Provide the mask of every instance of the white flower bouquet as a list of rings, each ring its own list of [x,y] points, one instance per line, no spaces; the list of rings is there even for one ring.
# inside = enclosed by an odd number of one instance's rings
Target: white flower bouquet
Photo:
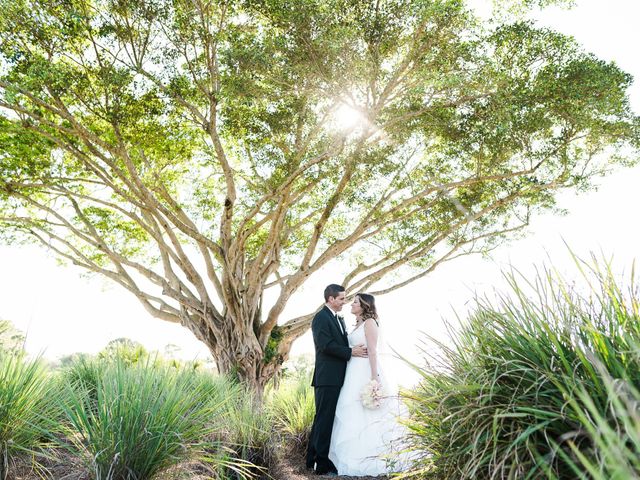
[[[360,395],[362,405],[366,408],[371,410],[377,409],[381,406],[384,392],[381,383],[377,380],[370,380],[364,387]]]

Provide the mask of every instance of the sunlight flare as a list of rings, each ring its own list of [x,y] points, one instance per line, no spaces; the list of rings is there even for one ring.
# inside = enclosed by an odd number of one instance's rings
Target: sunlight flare
[[[334,125],[340,130],[352,130],[365,125],[368,123],[366,116],[358,109],[348,104],[342,103],[335,111],[332,117]]]

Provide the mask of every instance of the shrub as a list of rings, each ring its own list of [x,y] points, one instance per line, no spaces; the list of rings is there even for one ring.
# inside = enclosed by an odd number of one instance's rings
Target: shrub
[[[259,474],[269,470],[273,463],[278,442],[274,435],[271,418],[267,409],[250,391],[238,386],[236,394],[226,405],[219,431],[224,432],[221,437],[230,454],[231,459],[247,464],[248,463],[254,465],[253,474]]]
[[[530,283],[520,277],[508,275],[513,294],[500,296],[496,305],[481,299],[475,311],[452,337],[450,345],[430,338],[424,346],[426,364],[417,368],[423,376],[419,386],[407,394],[412,415],[408,425],[413,449],[423,453],[406,476],[454,479],[542,478],[570,479],[590,477],[579,472],[588,468],[602,473],[601,478],[629,478],[612,476],[621,461],[607,446],[624,444],[630,456],[638,457],[640,443],[629,442],[628,423],[619,423],[622,419],[637,415],[627,407],[634,404],[635,393],[621,398],[614,385],[624,385],[627,392],[636,392],[640,386],[640,343],[639,302],[635,291],[625,292],[617,285],[608,265],[601,267],[595,262],[591,270],[583,270],[592,290],[584,295],[552,272],[546,271]],[[439,354],[427,353],[432,341],[439,347]],[[638,460],[628,468],[639,476]],[[603,442],[602,432],[613,438]],[[530,288],[532,295],[525,294],[525,288]]]
[[[640,391],[625,380],[612,378],[607,372],[601,371],[604,380],[609,402],[605,409],[600,408],[593,400],[591,393],[583,387],[569,399],[581,421],[581,425],[588,434],[594,445],[594,456],[584,455],[575,443],[570,443],[573,456],[564,456],[564,460],[573,468],[576,477],[596,480],[627,479],[638,478],[640,471],[640,416],[637,409],[640,404]],[[548,475],[552,478],[558,478],[553,475]]]
[[[7,353],[21,354],[24,350],[25,337],[24,333],[17,329],[11,322],[0,319],[0,351]]]
[[[221,414],[223,405],[211,402],[209,393],[200,382],[194,382],[193,372],[139,364],[128,366],[119,360],[105,364],[97,380],[95,396],[85,388],[69,388],[70,400],[64,407],[71,427],[68,436],[72,440],[74,453],[84,457],[97,480],[107,479],[142,480],[150,478],[169,467],[187,459],[208,457],[205,439],[213,430],[212,419]]]
[[[28,360],[24,355],[0,351],[0,479],[6,479],[15,459],[22,456],[31,456],[31,462],[36,470],[43,470],[40,462],[45,456],[45,450],[51,443],[60,415],[54,400],[59,397],[55,383],[47,374],[40,359]]]
[[[314,397],[310,375],[299,375],[299,376],[287,378],[280,386],[269,393],[267,403],[274,426],[283,436],[286,443],[293,445],[300,451],[305,451],[315,412]]]
[[[119,338],[109,342],[106,347],[97,354],[97,359],[109,362],[116,361],[124,362],[128,367],[137,364],[148,364],[151,356],[141,343],[125,338]],[[157,355],[155,355],[153,360],[157,361]]]
[[[68,366],[63,369],[61,379],[63,383],[70,386],[75,389],[84,391],[94,403],[97,401],[97,392],[99,381],[107,362],[96,359],[98,358],[82,355],[73,359]]]

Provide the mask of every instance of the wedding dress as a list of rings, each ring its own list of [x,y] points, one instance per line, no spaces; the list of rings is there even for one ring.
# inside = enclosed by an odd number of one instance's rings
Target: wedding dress
[[[390,377],[391,372],[384,372],[384,363],[379,360],[385,355],[378,353],[378,371],[385,396],[380,407],[374,410],[363,407],[360,396],[364,386],[372,380],[369,358],[352,357],[348,363],[344,383],[341,389],[333,425],[329,457],[336,467],[339,475],[360,476],[385,474],[402,470],[400,458],[393,454],[399,450],[405,429],[398,423],[397,418],[407,412],[398,396],[397,387]],[[362,324],[348,335],[350,346],[366,343],[365,330]],[[384,345],[379,334],[378,345]]]

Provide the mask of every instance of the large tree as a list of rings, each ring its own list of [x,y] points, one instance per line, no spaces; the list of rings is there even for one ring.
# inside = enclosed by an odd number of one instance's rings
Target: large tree
[[[11,241],[31,238],[74,264],[107,277],[133,293],[154,317],[186,326],[207,345],[221,370],[234,372],[258,389],[278,371],[294,340],[308,330],[313,309],[299,318],[282,318],[286,304],[310,276],[335,260],[342,261],[346,275],[339,280],[352,292],[366,290],[380,295],[419,279],[445,261],[470,252],[488,250],[527,225],[533,211],[554,207],[554,194],[561,188],[584,188],[612,164],[636,155],[638,122],[629,110],[626,91],[632,79],[617,67],[582,51],[571,38],[522,21],[484,27],[460,0],[54,0],[1,0],[0,39],[0,219],[4,236]]]

